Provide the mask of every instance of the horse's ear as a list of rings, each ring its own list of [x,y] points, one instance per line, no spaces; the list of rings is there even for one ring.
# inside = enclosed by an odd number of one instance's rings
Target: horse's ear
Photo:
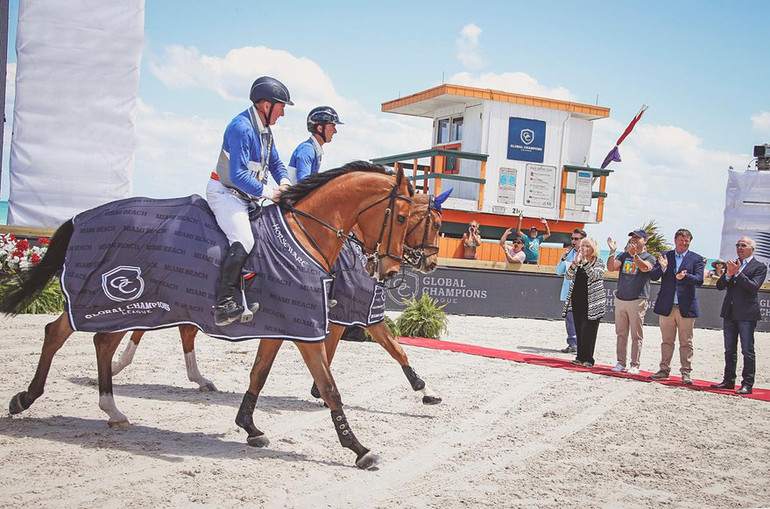
[[[407,178],[405,176],[403,168],[399,165],[397,170],[396,177],[396,186],[400,189],[402,193],[406,195],[412,196],[413,190],[410,185]]]

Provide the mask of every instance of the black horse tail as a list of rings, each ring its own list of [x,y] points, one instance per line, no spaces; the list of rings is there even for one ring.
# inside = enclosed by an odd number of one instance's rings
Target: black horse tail
[[[9,315],[15,315],[32,302],[46,286],[51,279],[60,273],[63,266],[67,249],[74,230],[73,222],[69,220],[61,225],[54,234],[44,256],[38,264],[24,274],[22,284],[18,289],[0,297],[0,312]]]

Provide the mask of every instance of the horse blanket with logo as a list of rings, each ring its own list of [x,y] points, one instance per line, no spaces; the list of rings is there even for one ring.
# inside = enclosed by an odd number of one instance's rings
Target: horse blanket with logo
[[[360,245],[354,242],[346,241],[333,268],[334,281],[332,289],[332,298],[336,299],[337,304],[330,309],[329,318],[332,323],[346,326],[357,325],[368,327],[382,321],[385,315],[385,295],[383,286],[376,282],[365,270],[367,260]]]
[[[256,242],[244,269],[256,275],[244,283],[248,302],[259,302],[260,306],[252,322],[218,327],[214,324],[212,308],[220,264],[229,245],[206,201],[199,196],[160,200],[145,198],[132,198],[109,203],[73,217],[74,231],[68,247],[61,281],[73,330],[103,332],[160,328],[193,323],[209,336],[231,340],[270,338],[317,342],[325,340],[328,330],[328,296],[331,280],[326,270],[304,250],[286,224],[279,208],[271,205],[263,208],[261,216],[251,223]]]

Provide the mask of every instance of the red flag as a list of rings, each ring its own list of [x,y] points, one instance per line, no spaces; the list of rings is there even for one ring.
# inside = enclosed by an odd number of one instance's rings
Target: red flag
[[[612,161],[620,162],[621,160],[618,147],[627,136],[629,135],[648,107],[644,104],[617,141],[615,146],[606,156],[601,166],[602,169],[606,168]]]
[[[616,143],[616,146],[619,146],[622,142],[630,133],[633,129],[648,107],[645,105],[643,105],[637,114],[625,130]]]

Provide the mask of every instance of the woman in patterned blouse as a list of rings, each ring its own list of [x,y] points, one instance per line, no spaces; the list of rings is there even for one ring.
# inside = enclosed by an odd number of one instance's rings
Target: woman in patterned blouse
[[[579,250],[565,274],[566,278],[570,280],[570,284],[563,315],[572,310],[577,334],[577,355],[573,363],[589,367],[594,365],[594,352],[599,323],[605,312],[606,295],[603,281],[605,270],[604,262],[599,256],[597,241],[593,238],[588,237],[581,240]]]

